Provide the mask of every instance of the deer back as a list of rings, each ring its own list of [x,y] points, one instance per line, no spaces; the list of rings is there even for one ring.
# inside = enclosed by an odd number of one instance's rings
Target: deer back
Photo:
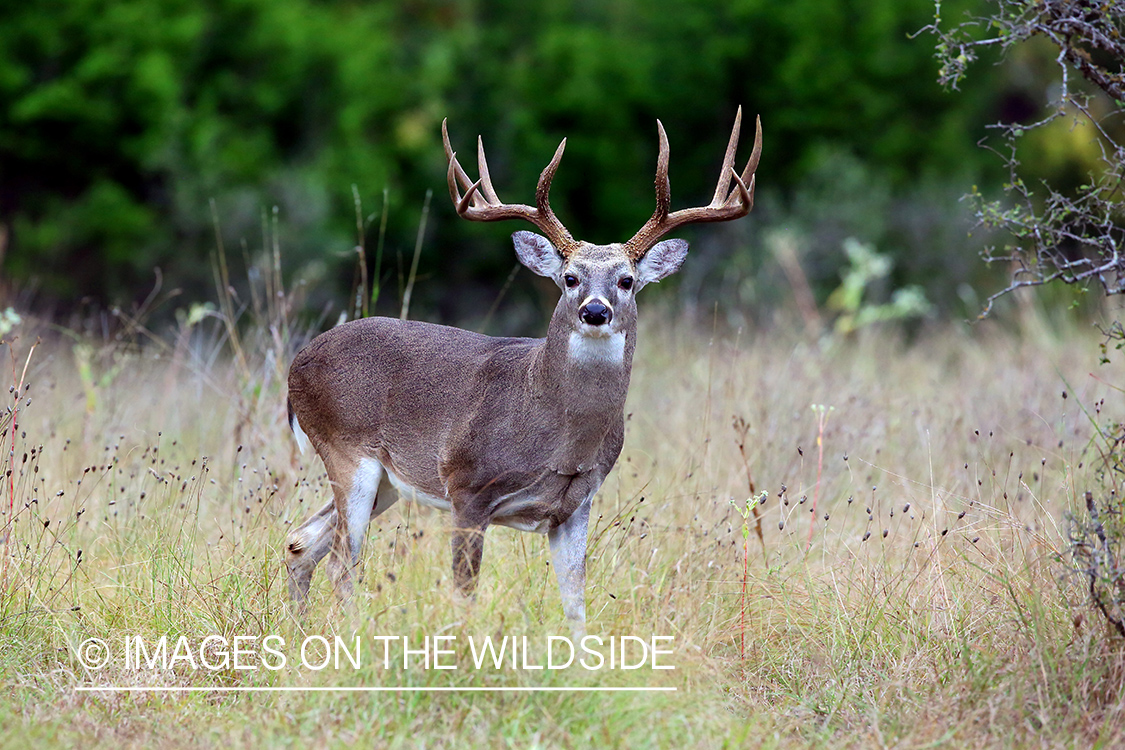
[[[403,483],[434,497],[446,497],[454,489],[493,495],[514,492],[543,481],[546,475],[574,476],[600,467],[606,473],[619,454],[623,431],[623,410],[629,375],[628,363],[623,361],[613,374],[592,366],[573,368],[567,360],[568,341],[550,347],[551,338],[565,339],[566,332],[551,330],[547,339],[494,338],[446,326],[384,318],[371,318],[343,324],[319,336],[294,359],[289,378],[290,409],[321,456],[343,451],[353,459],[373,457]]]

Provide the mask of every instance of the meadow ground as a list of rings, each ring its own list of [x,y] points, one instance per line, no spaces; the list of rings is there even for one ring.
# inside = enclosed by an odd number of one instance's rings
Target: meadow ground
[[[205,336],[206,316],[181,320],[181,336],[137,345],[26,325],[0,364],[20,393],[5,392],[3,507],[15,520],[4,554],[0,608],[0,744],[16,746],[211,747],[591,747],[1110,747],[1125,743],[1122,646],[1084,603],[1083,580],[1067,572],[1068,514],[1081,512],[1085,491],[1103,492],[1095,429],[1123,419],[1121,362],[1099,366],[1096,330],[1029,319],[1022,325],[983,324],[927,333],[908,343],[889,330],[815,343],[796,336],[703,332],[649,312],[641,329],[623,455],[594,503],[587,589],[590,632],[603,638],[672,636],[658,662],[676,669],[542,668],[548,635],[567,635],[544,538],[497,527],[489,532],[477,602],[465,607],[452,595],[446,515],[402,502],[372,524],[353,608],[336,607],[323,572],[317,574],[309,617],[299,626],[287,614],[282,550],[286,531],[329,496],[319,459],[298,453],[284,422],[284,371],[294,345],[277,329],[241,339],[233,356],[222,327]],[[336,687],[660,687],[663,692],[337,692],[306,689]],[[475,668],[467,644],[485,637],[528,637],[527,661]],[[458,669],[425,669],[417,655],[403,667],[402,636],[412,649],[441,634]],[[338,635],[350,649],[359,637],[363,655],[318,669],[322,647]],[[80,691],[97,686],[207,687],[196,692]],[[300,687],[291,692],[218,692],[211,687]],[[109,663],[98,666],[90,637],[106,641]],[[764,491],[759,528],[746,500]],[[268,635],[286,664],[262,648]],[[159,660],[159,637],[168,636],[166,660]],[[312,644],[304,664],[296,644]],[[45,339],[27,360],[37,333]]]

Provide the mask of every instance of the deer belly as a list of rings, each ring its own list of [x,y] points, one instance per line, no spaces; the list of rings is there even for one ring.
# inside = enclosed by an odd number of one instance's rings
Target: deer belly
[[[392,472],[388,470],[387,475],[391,483],[399,493],[400,499],[414,502],[441,510],[450,511],[452,506],[448,498],[438,498],[418,490],[405,482]]]
[[[544,496],[553,494],[545,486],[537,485],[503,495],[493,500],[489,508],[489,519],[491,523],[504,526],[531,533],[546,534],[550,530],[553,513],[551,504],[545,501]],[[414,502],[448,512],[452,510],[452,504],[447,497],[439,498],[421,491],[404,481],[388,469],[386,473],[389,480],[399,493],[400,499],[410,502]],[[592,496],[600,484],[600,481],[593,485],[588,494]],[[552,488],[557,495],[558,488]]]
[[[522,490],[498,497],[490,507],[490,521],[495,524],[502,525],[522,531],[541,534],[546,534],[550,528],[550,518],[545,504],[540,496],[531,490]]]
[[[495,524],[507,526],[522,531],[545,534],[550,530],[550,519],[544,514],[544,507],[540,500],[525,490],[500,497],[495,501],[491,510],[490,521]],[[400,499],[414,502],[448,512],[452,509],[451,502],[446,498],[438,498],[418,490],[388,471],[388,477],[399,493]]]
[[[601,484],[600,480],[574,485],[571,478],[554,475],[547,475],[529,487],[500,496],[491,502],[489,509],[491,523],[534,533],[545,534],[549,532],[552,524],[564,521],[581,502],[593,496]]]

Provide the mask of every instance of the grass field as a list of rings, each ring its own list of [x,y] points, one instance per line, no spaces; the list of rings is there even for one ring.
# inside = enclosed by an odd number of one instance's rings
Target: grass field
[[[587,595],[590,633],[607,638],[672,636],[669,669],[473,667],[467,639],[528,636],[533,667],[549,635],[567,635],[544,538],[497,527],[489,532],[477,602],[465,607],[452,596],[446,515],[401,503],[372,525],[354,607],[337,607],[322,572],[315,578],[311,614],[301,626],[287,615],[282,549],[286,530],[329,496],[319,459],[299,453],[284,424],[284,373],[297,337],[265,327],[229,346],[223,327],[181,322],[182,336],[141,345],[55,331],[27,321],[0,368],[23,391],[5,394],[3,506],[15,519],[5,556],[0,614],[0,744],[135,747],[594,747],[1114,747],[1125,743],[1123,652],[1099,616],[1086,607],[1082,580],[1067,572],[1067,513],[1080,511],[1085,490],[1101,491],[1094,429],[1122,419],[1122,364],[1097,365],[1097,331],[1027,315],[1022,324],[959,326],[906,342],[889,330],[815,344],[794,335],[702,332],[649,309],[640,335],[624,452],[593,507]],[[406,637],[412,649],[438,635],[454,637],[456,670],[424,669],[418,656],[404,669],[400,641],[392,642],[388,669],[376,636]],[[663,692],[330,692],[302,688],[342,687],[660,687]],[[296,644],[318,645],[339,635],[349,647],[360,638],[362,659],[317,669],[301,665]],[[128,639],[140,638],[154,654],[160,636],[187,648],[173,664],[125,663]],[[291,692],[87,692],[91,686],[295,687]],[[83,666],[83,642],[104,638],[111,658],[104,667]],[[285,641],[286,667],[268,668],[260,647],[269,635]],[[222,652],[238,637],[253,647],[239,670]],[[746,498],[765,490],[759,536]]]

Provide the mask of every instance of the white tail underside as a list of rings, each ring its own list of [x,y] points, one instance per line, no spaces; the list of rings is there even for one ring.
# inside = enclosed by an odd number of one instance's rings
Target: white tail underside
[[[294,416],[293,414],[290,425],[298,445],[299,450],[303,455],[309,445],[309,438],[301,427],[295,414]]]

